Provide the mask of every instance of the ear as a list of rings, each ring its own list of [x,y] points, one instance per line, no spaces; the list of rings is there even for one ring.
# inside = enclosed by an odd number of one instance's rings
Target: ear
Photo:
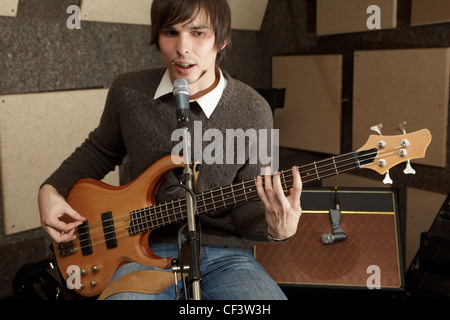
[[[217,51],[221,51],[227,46],[228,42],[226,39],[225,42],[221,45],[219,50]]]

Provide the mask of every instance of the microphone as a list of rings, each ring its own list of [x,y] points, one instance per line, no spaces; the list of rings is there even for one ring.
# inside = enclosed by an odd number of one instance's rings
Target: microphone
[[[176,114],[177,119],[179,128],[189,127],[190,113],[189,97],[190,93],[188,83],[186,79],[181,78],[175,80],[173,84],[173,94],[177,105]]]
[[[340,242],[346,240],[347,237],[345,233],[343,232],[339,232],[341,233],[332,233],[324,234],[321,236],[322,244],[331,244],[336,242]]]
[[[322,244],[325,245],[343,241],[347,239],[347,237],[345,233],[340,227],[341,213],[340,206],[339,202],[337,198],[337,187],[335,187],[335,209],[329,209],[329,215],[332,228],[332,233],[322,234],[321,237]]]

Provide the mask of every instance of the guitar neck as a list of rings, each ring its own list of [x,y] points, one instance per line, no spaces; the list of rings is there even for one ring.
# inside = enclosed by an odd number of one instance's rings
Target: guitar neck
[[[299,167],[300,176],[303,183],[306,183],[319,180],[349,171],[360,168],[366,164],[373,162],[378,153],[377,148],[353,152],[304,165]],[[129,230],[129,234],[133,235],[155,229],[186,219],[187,215],[186,203],[186,199],[184,198],[157,205],[137,210],[130,213],[131,219]],[[214,190],[206,191],[196,195],[197,209],[197,213],[200,214],[220,209],[226,207],[257,199],[256,178],[220,188]],[[293,183],[292,170],[282,170],[280,173],[282,188],[286,191],[292,187]]]

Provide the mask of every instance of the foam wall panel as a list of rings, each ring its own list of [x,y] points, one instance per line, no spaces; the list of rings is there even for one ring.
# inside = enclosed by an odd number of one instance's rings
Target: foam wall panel
[[[374,5],[379,6],[380,29],[389,29],[396,28],[397,14],[397,0],[317,0],[317,36],[326,35],[372,31],[378,29],[369,29],[367,25],[367,19],[371,20],[373,13],[372,9],[367,13],[369,6]]]
[[[369,128],[379,123],[383,123],[382,134],[387,135],[401,133],[395,129],[403,120],[407,123],[406,131],[411,132],[425,128],[429,129],[432,135],[432,140],[425,158],[412,161],[422,164],[439,167],[447,167],[446,157],[449,93],[450,48],[433,48],[431,49],[416,49],[361,51],[355,51],[353,106],[353,148],[357,149],[365,142]]]
[[[5,234],[11,234],[39,227],[40,223],[37,201],[37,193],[41,184],[84,140],[90,131],[97,126],[105,103],[107,93],[107,89],[8,95],[0,96],[0,156],[2,199]],[[106,177],[104,181],[110,184],[118,185],[118,170]]]
[[[19,0],[3,0],[1,1],[0,10],[0,16],[7,16],[14,17],[17,15]]]
[[[81,20],[90,21],[149,25],[151,24],[150,11],[153,0],[133,0],[132,2],[124,0],[83,0],[81,4]],[[268,0],[229,0],[229,3],[232,16],[232,29],[255,30],[260,30],[268,2]]]
[[[342,68],[342,55],[318,55],[316,56],[285,56],[273,57],[272,66],[272,87],[277,88],[286,88],[285,106],[281,109],[275,109],[275,128],[279,130],[280,146],[298,149],[334,154],[340,154],[341,128]]]
[[[423,25],[441,23],[450,22],[450,1],[446,0],[412,0],[411,19],[411,25],[415,26],[419,25]]]

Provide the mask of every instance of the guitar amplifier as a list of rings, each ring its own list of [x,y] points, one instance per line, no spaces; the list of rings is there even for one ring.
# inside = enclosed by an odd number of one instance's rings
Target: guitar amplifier
[[[404,272],[400,222],[398,210],[396,189],[364,189],[342,188],[337,190],[324,188],[318,189],[304,189],[301,198],[302,213],[296,235],[288,241],[279,243],[263,243],[255,246],[255,258],[280,286],[290,299],[305,294],[312,298],[316,294],[322,297],[326,294],[336,294],[338,290],[341,297],[350,291],[360,296],[362,291],[371,292],[372,297],[378,291],[394,296],[404,291]],[[339,226],[347,239],[327,244],[322,238],[329,239],[326,235],[332,233],[330,209],[334,209],[338,202],[341,212]]]

